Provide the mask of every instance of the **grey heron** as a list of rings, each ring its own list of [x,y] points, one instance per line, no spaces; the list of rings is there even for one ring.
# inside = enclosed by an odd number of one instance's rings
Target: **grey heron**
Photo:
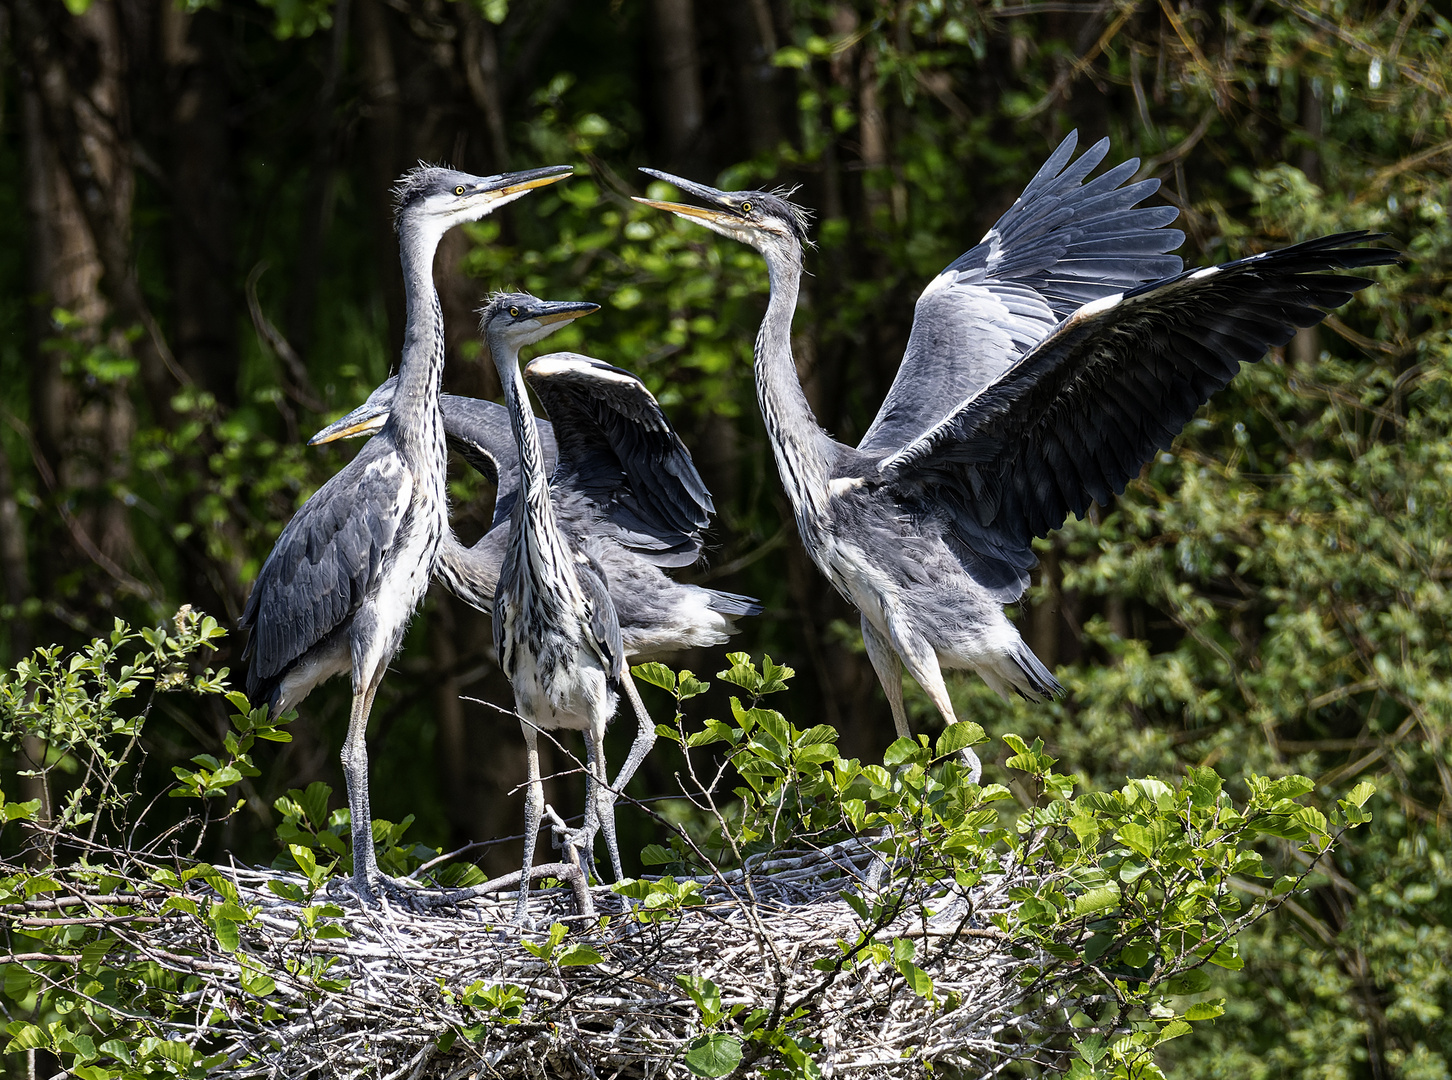
[[[420,166],[404,175],[394,193],[407,305],[405,336],[393,411],[379,435],[305,503],[284,529],[258,574],[240,622],[250,632],[246,687],[250,700],[267,703],[275,715],[292,708],[326,678],[349,672],[354,692],[342,760],[349,805],[354,861],[353,884],[362,899],[372,900],[377,886],[390,884],[378,872],[372,837],[365,733],[372,702],[384,673],[427,586],[441,536],[448,531],[445,444],[438,399],[445,350],[442,314],[432,275],[432,260],[441,237],[454,225],[478,219],[538,187],[569,176],[572,166],[554,166],[483,178],[435,166]]]
[[[579,354],[563,352],[539,356],[525,367],[524,378],[556,422],[534,419],[558,524],[576,550],[586,546],[600,565],[619,622],[626,658],[647,659],[677,650],[723,644],[735,631],[735,620],[762,610],[752,598],[674,581],[661,568],[688,565],[699,557],[713,504],[688,452],[648,389],[628,371]],[[520,459],[504,405],[445,393],[439,397],[448,443],[497,488],[491,529],[473,546],[464,546],[450,530],[441,541],[435,577],[459,598],[490,615],[508,539],[510,514],[520,489]],[[397,382],[395,376],[379,386],[362,405],[315,434],[312,445],[378,432],[389,414]]]
[[[1173,208],[1136,206],[1159,187],[1154,179],[1124,186],[1139,164],[1132,159],[1086,182],[1109,148],[1104,139],[1070,164],[1077,137],[1069,135],[979,245],[952,262],[920,294],[904,358],[876,418],[857,447],[844,446],[819,427],[797,378],[790,337],[806,239],[806,213],[778,192],[722,191],[650,169],[642,170],[694,196],[703,206],[638,199],[756,248],[767,261],[771,297],[754,347],[758,400],[804,546],[821,571],[859,612],[868,655],[889,699],[898,735],[909,735],[899,664],[905,665],[949,725],[957,721],[941,670],[974,669],[995,691],[1041,701],[1063,689],[1024,642],[1002,609],[1024,593],[1035,558],[1030,543],[1123,487],[1237,371],[1348,300],[1370,281],[1325,272],[1396,262],[1394,253],[1360,247],[1372,234],[1341,234],[1183,274]],[[980,774],[976,756],[964,755],[973,780]]]
[[[599,309],[593,303],[543,301],[524,293],[498,294],[481,311],[481,329],[498,370],[520,463],[520,489],[510,513],[508,539],[494,597],[493,628],[498,662],[511,683],[526,743],[528,768],[523,865],[527,882],[544,807],[537,746],[538,729],[570,729],[583,731],[587,746],[587,795],[583,839],[586,858],[597,830],[604,832],[616,878],[623,876],[614,827],[612,788],[621,790],[655,741],[655,728],[635,689],[626,662],[619,623],[605,583],[605,572],[587,544],[575,547],[560,526],[549,488],[539,433],[525,400],[525,383],[517,361],[520,348],[543,339],[566,322]],[[608,782],[603,745],[605,727],[614,714],[621,692],[630,700],[639,724],[637,737],[613,784]],[[610,383],[635,383],[632,377],[597,370],[598,392],[607,393]],[[514,920],[522,923],[527,915],[528,889],[522,885]],[[576,434],[558,427],[559,440]],[[545,364],[547,374],[560,364]]]

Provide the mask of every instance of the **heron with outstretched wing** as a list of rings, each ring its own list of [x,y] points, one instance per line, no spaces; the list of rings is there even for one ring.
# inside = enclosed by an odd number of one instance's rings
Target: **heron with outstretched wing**
[[[639,199],[758,249],[767,263],[771,294],[754,350],[758,400],[803,543],[816,565],[860,612],[866,650],[889,700],[899,736],[909,735],[899,672],[904,664],[949,724],[957,720],[942,677],[943,669],[974,669],[997,692],[1042,700],[1063,690],[1002,611],[1025,591],[1035,559],[1030,542],[1122,489],[1234,373],[1347,301],[1370,281],[1329,272],[1396,263],[1394,253],[1364,247],[1371,234],[1345,233],[1183,274],[1173,208],[1138,206],[1158,188],[1155,179],[1126,185],[1139,163],[1132,160],[1087,180],[1109,149],[1105,139],[1073,161],[1076,137],[1071,133],[979,244],[949,265],[921,294],[900,370],[875,420],[857,448],[843,445],[820,428],[798,380],[789,336],[802,272],[807,216],[781,193],[720,190],[648,169],[705,205]],[[970,751],[964,757],[975,780],[980,766]]]

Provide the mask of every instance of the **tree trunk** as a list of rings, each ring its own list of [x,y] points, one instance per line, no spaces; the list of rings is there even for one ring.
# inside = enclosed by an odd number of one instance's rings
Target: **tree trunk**
[[[171,243],[173,301],[171,336],[179,365],[226,409],[237,404],[238,355],[236,350],[237,290],[233,260],[232,225],[237,209],[231,136],[227,116],[230,94],[225,72],[222,15],[206,8],[191,13],[165,1],[158,5],[161,57],[166,70],[165,84],[172,102],[170,184],[173,212]]]
[[[701,137],[704,111],[700,64],[696,46],[695,23],[691,0],[653,0],[658,70],[661,89],[662,121],[665,154],[671,169],[690,172],[701,156]]]
[[[404,311],[402,275],[393,223],[391,187],[401,170],[400,146],[401,100],[389,30],[389,16],[378,0],[355,0],[356,30],[364,103],[366,162],[364,174],[379,283],[388,323],[388,358],[391,366],[402,351]]]

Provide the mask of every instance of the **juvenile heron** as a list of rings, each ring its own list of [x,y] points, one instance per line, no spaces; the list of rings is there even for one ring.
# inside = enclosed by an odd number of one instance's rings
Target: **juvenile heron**
[[[247,692],[251,701],[268,703],[275,715],[294,707],[321,681],[346,671],[352,675],[353,699],[342,760],[351,818],[355,889],[364,900],[373,900],[377,886],[389,884],[378,872],[372,839],[365,732],[372,701],[411,616],[425,592],[440,539],[447,531],[445,439],[437,397],[445,352],[442,315],[432,276],[432,259],[442,235],[453,225],[478,219],[536,188],[570,175],[572,166],[555,166],[483,178],[440,167],[421,166],[406,174],[395,189],[396,213],[407,304],[405,338],[393,411],[378,436],[306,502],[284,529],[258,575],[240,623],[249,630]]]
[[[557,423],[534,419],[557,521],[574,549],[587,546],[602,569],[619,624],[626,658],[645,659],[682,649],[723,644],[735,631],[735,620],[762,610],[752,598],[675,581],[660,569],[696,562],[713,504],[688,452],[647,387],[627,371],[583,355],[561,352],[539,357],[525,367],[524,378]],[[492,529],[470,548],[448,531],[441,542],[434,576],[462,600],[490,615],[508,540],[510,515],[520,489],[520,460],[506,407],[492,402],[442,393],[440,401],[448,444],[497,487]],[[392,377],[372,392],[364,404],[314,435],[312,444],[375,433],[387,419],[397,381]]]
[[[754,347],[758,400],[806,551],[843,596],[859,609],[866,650],[888,697],[899,736],[909,734],[898,665],[903,663],[949,724],[956,720],[941,669],[976,670],[995,691],[1038,701],[1063,690],[1004,615],[1003,606],[1021,597],[1035,562],[1030,542],[1122,489],[1238,369],[1322,319],[1370,281],[1324,272],[1394,263],[1395,254],[1357,247],[1373,235],[1347,232],[1187,274],[1170,251],[1182,241],[1172,208],[1135,208],[1159,186],[1153,179],[1121,187],[1139,165],[1135,159],[1084,182],[1109,149],[1106,138],[1070,164],[1076,139],[1071,133],[981,243],[950,264],[921,294],[900,370],[876,418],[856,449],[835,441],[818,425],[797,378],[790,337],[806,237],[806,214],[778,193],[726,192],[647,169],[707,205],[641,200],[756,248],[767,261],[771,298]],[[978,759],[964,755],[976,781]]]
[[[585,823],[582,834],[586,856],[597,829],[604,832],[616,879],[623,877],[614,827],[612,793],[626,785],[655,739],[654,726],[636,692],[625,661],[620,628],[601,567],[588,543],[575,547],[562,529],[551,497],[539,433],[525,400],[525,385],[518,364],[518,350],[547,336],[566,322],[599,309],[593,303],[544,301],[523,293],[495,295],[481,312],[481,327],[498,370],[520,462],[520,491],[511,511],[508,540],[494,598],[493,631],[500,666],[511,682],[526,742],[528,767],[522,883],[515,913],[516,923],[527,918],[528,879],[544,805],[537,745],[538,729],[583,730],[587,744],[587,785]],[[636,712],[639,728],[634,744],[613,785],[608,785],[602,738],[623,690]]]

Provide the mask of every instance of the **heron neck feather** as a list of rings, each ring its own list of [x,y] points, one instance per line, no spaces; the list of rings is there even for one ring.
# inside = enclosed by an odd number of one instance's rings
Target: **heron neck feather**
[[[514,505],[511,520],[511,543],[529,547],[550,548],[550,554],[568,564],[569,560],[559,528],[550,494],[543,449],[533,415],[528,406],[525,386],[518,359],[518,348],[497,334],[489,333],[488,344],[499,374],[512,431],[519,451],[520,493]],[[534,560],[522,560],[521,569],[532,564]]]
[[[421,463],[438,457],[442,471],[443,437],[439,395],[445,352],[445,340],[441,307],[433,277],[433,260],[442,232],[430,223],[415,222],[405,219],[400,228],[400,245],[406,303],[405,336],[397,383],[388,423],[401,452]]]
[[[791,346],[792,322],[798,298],[802,268],[802,247],[794,242],[786,252],[764,249],[770,281],[769,303],[755,343],[755,371],[758,400],[776,458],[779,472],[801,528],[805,526],[804,514],[824,515],[827,507],[827,485],[833,454],[834,440],[819,426],[800,381]]]

